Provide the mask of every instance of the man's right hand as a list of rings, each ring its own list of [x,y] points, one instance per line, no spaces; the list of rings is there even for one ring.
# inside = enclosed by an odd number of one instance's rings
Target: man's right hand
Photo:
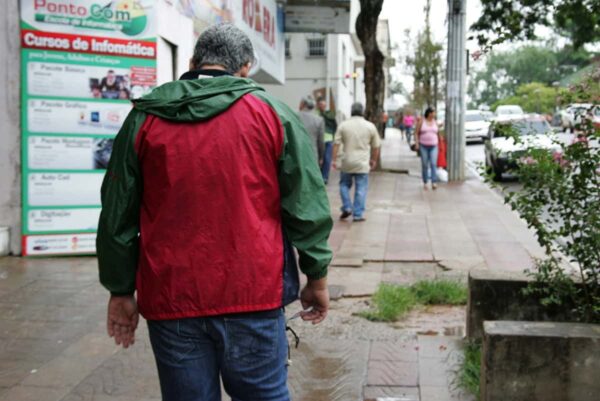
[[[314,280],[309,279],[307,284],[301,292],[301,301],[303,309],[308,309],[312,307],[312,311],[302,312],[300,317],[305,321],[310,321],[314,324],[317,324],[323,321],[327,315],[329,307],[329,295],[327,283],[327,278],[325,278]]]
[[[114,338],[117,345],[122,345],[124,349],[135,343],[135,332],[137,328],[139,320],[139,314],[136,299],[132,296],[111,296],[108,303],[107,324],[108,335]]]

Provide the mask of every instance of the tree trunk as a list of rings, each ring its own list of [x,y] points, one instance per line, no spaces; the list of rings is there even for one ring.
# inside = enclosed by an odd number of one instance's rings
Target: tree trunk
[[[385,78],[383,66],[385,58],[378,46],[377,41],[377,32],[378,20],[382,7],[383,0],[360,0],[361,10],[356,21],[356,31],[361,44],[365,59],[364,72],[364,78],[366,99],[365,114],[365,118],[374,123],[378,128],[381,136],[383,137],[384,129],[382,118],[385,92]]]

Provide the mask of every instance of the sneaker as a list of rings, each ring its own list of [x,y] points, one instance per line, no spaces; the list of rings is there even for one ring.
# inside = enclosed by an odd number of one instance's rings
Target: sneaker
[[[366,218],[362,217],[354,217],[353,220],[353,222],[365,222],[366,220]]]
[[[343,220],[349,217],[352,213],[349,211],[343,211],[341,215],[340,214],[340,219]]]
[[[436,183],[432,183],[432,190],[436,190],[437,188],[437,184]]]
[[[428,187],[426,182],[423,186],[423,188],[426,192],[428,189]]]

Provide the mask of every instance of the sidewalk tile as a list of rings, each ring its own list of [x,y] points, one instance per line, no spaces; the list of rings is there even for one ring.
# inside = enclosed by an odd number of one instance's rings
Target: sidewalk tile
[[[29,375],[30,375],[32,370],[40,368],[42,364],[39,362],[28,360],[11,360],[0,358],[0,387],[11,387],[16,385]]]
[[[344,296],[362,296],[371,295],[376,291],[378,286],[381,281],[382,274],[379,272],[367,271],[363,271],[360,269],[352,269],[337,267],[330,267],[328,275],[328,283],[332,285],[338,285],[344,287]]]
[[[419,392],[418,387],[407,387],[389,386],[385,387],[379,386],[368,386],[364,388],[364,397],[365,401],[369,400],[380,401],[420,401]]]
[[[22,383],[26,385],[74,387],[95,369],[105,360],[116,352],[117,348],[112,340],[107,337],[106,334],[99,334],[93,333],[85,336],[81,339],[67,348],[64,352],[44,365],[34,374],[29,375]]]
[[[28,386],[22,386],[18,385],[9,389],[0,396],[0,401],[61,401],[68,390],[64,388]]]
[[[373,342],[371,346],[370,361],[388,361],[411,362],[417,362],[418,358],[418,351],[416,338],[408,341],[398,342]]]
[[[432,336],[420,335],[418,338],[418,353],[419,359],[424,358],[442,359],[446,360],[454,353],[462,353],[463,345],[462,339],[457,337],[445,336]]]
[[[368,368],[367,384],[370,386],[404,386],[413,387],[418,385],[418,381],[419,367],[418,363],[414,362],[386,361],[375,360],[369,361]]]
[[[445,386],[421,386],[420,391],[421,400],[426,401],[474,401],[474,397],[463,392],[459,390],[454,390],[449,388]]]

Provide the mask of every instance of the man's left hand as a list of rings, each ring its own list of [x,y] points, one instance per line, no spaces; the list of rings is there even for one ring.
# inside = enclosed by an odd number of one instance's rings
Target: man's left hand
[[[370,169],[373,170],[377,167],[377,160],[370,160]]]
[[[126,348],[135,343],[135,331],[137,328],[139,320],[139,314],[136,301],[133,295],[131,296],[111,296],[108,305],[107,331],[109,336],[114,338],[117,345],[121,345]]]

